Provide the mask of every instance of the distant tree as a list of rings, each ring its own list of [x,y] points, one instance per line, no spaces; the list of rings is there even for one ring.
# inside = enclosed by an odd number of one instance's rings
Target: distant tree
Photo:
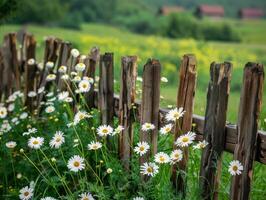
[[[6,19],[17,9],[18,1],[19,0],[1,0],[0,3],[0,21],[2,21]]]

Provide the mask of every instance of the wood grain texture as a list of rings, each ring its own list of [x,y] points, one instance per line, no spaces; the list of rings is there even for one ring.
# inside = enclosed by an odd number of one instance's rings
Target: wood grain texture
[[[119,156],[126,170],[130,170],[130,162],[132,154],[133,138],[133,111],[134,113],[133,106],[135,101],[136,93],[135,94],[136,89],[137,67],[137,56],[129,56],[127,57],[122,57],[121,62],[122,64],[121,69],[120,93],[119,110],[119,124],[123,126],[124,130],[119,134]]]
[[[200,181],[201,195],[203,199],[209,200],[214,199],[218,199],[218,195],[219,175],[221,173],[222,153],[224,149],[225,143],[225,133],[226,117],[228,101],[230,87],[231,71],[232,67],[231,63],[224,62],[226,63],[217,64],[213,62],[210,69],[210,77],[211,77],[208,88],[207,99],[207,103],[205,115],[204,136],[204,140],[208,142],[208,144],[203,150],[201,158]]]
[[[242,164],[244,169],[241,175],[237,175],[232,178],[231,189],[230,197],[234,200],[248,200],[251,188],[251,184],[253,168],[253,163],[256,155],[257,145],[258,121],[262,103],[263,84],[264,78],[264,72],[263,65],[249,62],[245,65],[241,95],[239,109],[237,128],[237,142],[235,146],[234,153],[234,160],[239,160]]]
[[[194,55],[188,54],[183,56],[181,63],[179,75],[180,79],[179,80],[179,85],[177,99],[177,108],[183,107],[186,112],[182,119],[180,119],[180,126],[175,126],[174,135],[175,140],[181,135],[191,130],[194,105],[194,99],[196,84],[197,75],[196,70],[196,59]],[[173,166],[172,173],[172,181],[177,192],[181,192],[183,197],[185,197],[186,191],[186,178],[183,173],[186,171],[188,159],[188,149],[184,147],[183,151],[184,157],[178,164]],[[177,174],[177,167],[179,170],[179,174]]]
[[[143,73],[142,98],[140,115],[141,119],[141,125],[145,123],[151,123],[155,125],[155,129],[149,132],[141,131],[140,134],[140,141],[146,141],[151,145],[151,149],[144,155],[140,159],[140,164],[149,161],[149,157],[157,153],[158,130],[159,124],[159,112],[160,90],[160,81],[161,65],[159,61],[154,59],[149,59],[144,66]]]
[[[99,99],[98,97],[99,108],[101,112],[101,123],[104,124],[113,125],[114,109],[114,74],[113,57],[113,53],[104,53],[106,54],[100,56],[100,66],[99,73],[100,77],[99,84]]]

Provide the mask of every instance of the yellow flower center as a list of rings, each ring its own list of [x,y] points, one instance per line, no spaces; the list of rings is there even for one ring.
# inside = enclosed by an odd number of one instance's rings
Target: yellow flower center
[[[177,159],[179,158],[179,154],[175,154],[174,156],[176,160]]]
[[[89,198],[85,197],[84,196],[83,200],[89,200]]]
[[[174,118],[178,119],[180,117],[179,113],[175,113],[174,116]]]
[[[56,137],[56,142],[60,142],[61,140],[62,139],[58,137],[57,139]]]
[[[186,143],[187,141],[188,143],[189,139],[188,137],[184,137],[182,140],[182,142]]]
[[[80,165],[81,164],[77,161],[76,161],[72,164],[76,167],[79,167]]]
[[[28,196],[29,194],[29,192],[27,190],[25,193],[24,191],[24,196]]]
[[[40,143],[36,140],[34,141],[33,142],[34,145],[36,145]]]
[[[233,166],[232,169],[233,171],[237,171],[238,169],[238,167],[237,166]]]
[[[167,131],[165,132],[169,132],[171,130],[168,126],[165,130]]]
[[[162,156],[160,156],[159,160],[162,162],[166,161],[164,160],[166,159]]]
[[[153,168],[152,167],[148,167],[147,170],[147,172],[152,173],[153,172]]]
[[[144,151],[146,149],[142,146],[138,149],[140,149],[140,151]]]
[[[108,129],[104,129],[101,131],[105,134],[107,134],[108,133]]]
[[[87,84],[83,84],[82,86],[84,89],[87,88]]]
[[[97,149],[98,146],[95,144],[91,147],[94,149]]]

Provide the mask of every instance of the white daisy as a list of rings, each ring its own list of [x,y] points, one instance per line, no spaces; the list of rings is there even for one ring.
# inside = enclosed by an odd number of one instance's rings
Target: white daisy
[[[9,104],[7,108],[8,111],[11,112],[15,109],[15,104],[13,103],[11,104]]]
[[[65,74],[61,76],[61,79],[64,80],[69,80],[69,75],[67,74]]]
[[[45,198],[41,198],[41,200],[58,200],[52,197],[43,197]]]
[[[16,147],[17,143],[13,141],[10,141],[6,143],[6,147],[12,149]]]
[[[29,147],[34,149],[38,149],[42,146],[44,142],[44,138],[42,137],[31,137],[28,141],[28,145]]]
[[[116,127],[112,134],[113,136],[120,133],[124,130],[124,127],[120,125],[118,125],[117,129]]]
[[[140,167],[141,173],[142,174],[150,176],[152,176],[152,177],[156,175],[158,172],[159,167],[154,163],[149,162],[148,164],[147,162],[145,163]]]
[[[178,137],[175,143],[178,146],[182,147],[186,147],[190,145],[194,140],[196,136],[197,135],[193,132],[189,132],[185,134]]]
[[[169,80],[165,77],[161,77],[161,82],[167,83],[168,81]]]
[[[78,50],[76,49],[72,49],[71,51],[71,55],[75,58],[79,56],[80,54]]]
[[[174,122],[183,116],[185,112],[183,108],[184,107],[179,107],[181,108],[176,108],[169,111],[166,115],[166,120],[168,121],[172,121]]]
[[[230,174],[234,176],[236,175],[240,175],[241,174],[243,170],[243,165],[239,162],[241,161],[235,160],[234,160],[230,162],[228,171],[229,171]]]
[[[59,101],[63,101],[64,100],[69,96],[69,92],[68,91],[64,91],[60,93],[57,95]]]
[[[74,119],[74,125],[76,125],[82,120],[86,118],[90,118],[92,116],[87,113],[88,112],[83,111],[79,111],[75,114]]]
[[[92,197],[92,193],[91,195],[88,191],[88,193],[83,193],[78,196],[80,197],[79,200],[94,200],[93,195]]]
[[[20,191],[19,198],[22,200],[28,200],[32,198],[33,196],[33,192],[34,192],[33,188],[27,186],[25,187],[21,189],[20,189],[19,193]]]
[[[173,127],[173,125],[172,124],[168,124],[166,125],[160,129],[160,133],[163,135],[166,135],[171,132],[171,131]]]
[[[64,101],[69,103],[73,102],[73,98],[72,97],[68,97],[64,99]]]
[[[160,163],[158,164],[169,163],[170,162],[170,158],[169,155],[163,152],[158,152],[160,153],[155,154],[155,162]]]
[[[65,66],[60,66],[58,70],[60,73],[66,73],[67,71],[67,67]]]
[[[34,65],[35,63],[35,59],[31,58],[29,60],[28,58],[27,64],[30,65]]]
[[[46,64],[46,68],[51,69],[54,67],[54,62],[50,61],[49,60]]]
[[[24,112],[20,114],[19,118],[22,119],[26,119],[28,117],[28,113],[26,112]]]
[[[141,156],[145,154],[150,148],[149,144],[147,142],[143,141],[144,142],[138,142],[136,147],[134,149],[135,152]]]
[[[68,167],[70,171],[77,172],[82,170],[86,168],[85,167],[84,158],[83,158],[78,155],[75,155],[69,159],[67,166]]]
[[[204,140],[197,143],[197,144],[193,146],[193,149],[204,149],[208,144],[208,142]]]
[[[38,63],[37,67],[41,72],[43,70],[44,66],[42,62],[40,63]]]
[[[32,91],[28,92],[28,97],[36,97],[37,93],[35,91]]]
[[[84,63],[79,63],[75,65],[75,70],[78,72],[83,72],[85,70],[86,66]]]
[[[110,168],[109,168],[105,171],[109,174],[110,174],[114,171]]]
[[[90,82],[90,84],[93,84],[94,83],[94,79],[90,77],[85,76],[84,75],[83,80],[86,80]]]
[[[39,94],[43,93],[45,89],[45,87],[43,86],[39,88],[37,92]]]
[[[75,76],[72,81],[76,83],[80,82],[81,81],[81,77],[79,76]]]
[[[69,75],[73,76],[77,76],[77,72],[73,71],[69,73],[71,74]]]
[[[56,75],[54,74],[49,74],[48,76],[47,74],[46,80],[48,81],[52,81],[56,79]]]
[[[113,128],[109,125],[102,125],[98,127],[97,130],[97,134],[102,137],[104,137],[108,135],[111,135],[113,131]]]
[[[89,91],[91,87],[90,82],[86,80],[81,80],[83,81],[80,81],[78,85],[79,89],[80,92],[83,93],[88,92]]]
[[[51,105],[47,107],[46,106],[45,111],[47,113],[51,113],[55,111],[55,107]]]
[[[142,197],[134,197],[133,200],[146,200]]]
[[[50,92],[46,94],[46,97],[50,97],[54,96],[54,93],[52,92]]]
[[[52,148],[56,148],[57,149],[65,142],[64,133],[60,131],[56,131],[55,135],[53,137],[50,141],[49,144]]]
[[[175,149],[177,150],[172,151],[170,155],[171,163],[174,164],[182,160],[183,158],[183,152],[179,149]]]
[[[2,119],[6,118],[7,114],[7,110],[6,107],[0,107],[0,118]]]
[[[102,143],[93,141],[89,144],[88,145],[88,149],[91,150],[96,150],[101,148],[102,147]]]
[[[143,131],[147,131],[155,129],[155,126],[153,124],[149,123],[144,123],[142,126],[141,130]]]

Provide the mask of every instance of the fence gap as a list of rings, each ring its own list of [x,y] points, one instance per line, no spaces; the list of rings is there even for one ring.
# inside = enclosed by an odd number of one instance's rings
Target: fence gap
[[[243,167],[243,171],[241,175],[237,175],[232,178],[231,187],[231,191],[230,195],[231,199],[236,200],[244,200],[249,199],[249,195],[251,188],[251,184],[253,168],[253,162],[254,162],[257,145],[257,135],[259,115],[261,110],[263,91],[264,72],[263,65],[249,62],[245,65],[244,72],[242,88],[241,94],[237,127],[237,142],[234,151],[234,160],[238,160],[242,163]]]
[[[135,91],[136,89],[137,67],[137,56],[128,56],[126,57],[122,57],[121,62],[121,82],[119,104],[119,119],[120,125],[122,125],[124,129],[119,135],[119,156],[126,170],[130,170],[130,160],[132,155],[133,137],[133,108],[135,101],[136,95]]]
[[[181,135],[191,130],[192,124],[193,113],[194,105],[194,98],[196,86],[197,73],[196,70],[196,59],[194,55],[190,54],[183,55],[180,68],[179,77],[180,78],[177,99],[177,108],[183,107],[186,112],[182,119],[180,121],[180,127],[176,125],[174,131],[174,136],[175,140]],[[182,160],[177,164],[173,166],[171,179],[177,192],[181,192],[181,196],[185,197],[186,191],[186,178],[184,173],[187,169],[188,155],[188,149],[184,147],[183,152],[184,155]],[[179,169],[179,173],[177,173]]]
[[[218,189],[222,163],[222,153],[224,149],[225,143],[225,133],[226,117],[230,85],[231,74],[232,64],[227,62],[219,64],[212,62],[210,69],[210,73],[211,79],[209,83],[207,97],[207,103],[205,115],[204,134],[204,140],[208,142],[208,144],[203,150],[201,159],[200,180],[201,195],[203,199],[209,200],[214,199],[218,199]]]
[[[154,59],[149,59],[144,66],[143,73],[142,93],[141,112],[141,125],[145,123],[152,123],[156,128],[149,133],[141,130],[140,135],[140,141],[146,141],[151,145],[151,149],[144,155],[140,157],[140,164],[142,164],[149,161],[150,156],[154,155],[157,151],[158,128],[159,122],[159,112],[160,90],[160,81],[161,65],[159,61]]]

